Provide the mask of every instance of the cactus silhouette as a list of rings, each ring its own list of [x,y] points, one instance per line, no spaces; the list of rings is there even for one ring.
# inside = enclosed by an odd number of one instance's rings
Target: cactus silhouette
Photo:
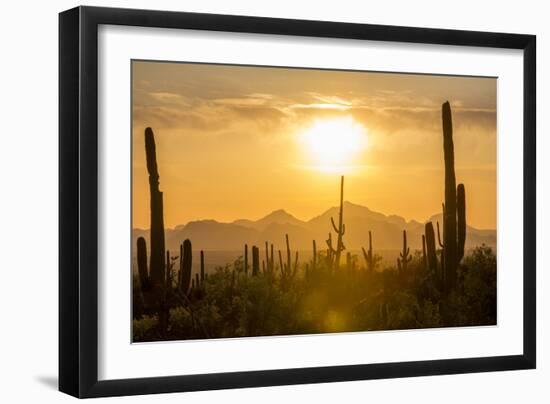
[[[248,272],[248,246],[249,245],[245,244],[244,249],[244,270],[245,276]]]
[[[314,271],[316,270],[317,266],[317,251],[316,242],[314,239],[312,242],[313,250],[312,265],[311,269]]]
[[[372,272],[375,270],[378,263],[381,259],[382,258],[378,256],[374,254],[373,255],[372,241],[372,235],[370,230],[369,233],[369,247],[367,252],[364,247],[361,247],[366,263],[368,272]]]
[[[332,234],[330,231],[328,234],[328,238],[326,241],[328,247],[327,250],[327,256],[326,254],[327,260],[327,265],[330,269],[332,266],[332,264],[334,260],[334,255],[335,249],[333,248],[332,241]]]
[[[192,245],[190,240],[186,239],[180,246],[179,269],[180,273],[178,277],[179,279],[179,286],[180,290],[184,293],[188,292],[191,286],[192,262]]]
[[[427,265],[431,274],[437,277],[438,275],[436,246],[435,243],[435,235],[433,225],[430,221],[425,224],[425,235],[426,253]]]
[[[426,240],[425,235],[422,235],[422,264],[426,271],[428,270],[428,267],[426,253]]]
[[[146,241],[142,236],[137,239],[137,257],[138,273],[142,290],[143,292],[150,290],[150,283],[148,270],[147,263],[147,252]]]
[[[289,239],[288,234],[285,234],[286,249],[287,255],[287,262],[286,266],[287,272],[291,270],[291,253]]]
[[[252,275],[256,277],[259,273],[259,248],[255,246],[252,246]]]
[[[269,244],[266,240],[265,245],[265,260],[266,261],[262,260],[262,272],[270,271],[269,270],[270,257],[269,254]]]
[[[445,199],[443,215],[443,242],[442,261],[444,285],[445,290],[452,289],[456,283],[457,271],[457,267],[464,255],[464,249],[466,234],[465,201],[465,190],[463,184],[456,185],[454,158],[453,130],[451,108],[448,101],[442,105],[442,117],[445,171]]]
[[[150,258],[150,278],[153,285],[163,285],[165,278],[165,242],[163,212],[163,194],[159,189],[159,176],[156,157],[156,149],[154,135],[151,128],[145,128],[145,142],[147,169],[149,174],[150,202],[150,241],[151,245]]]
[[[205,270],[204,257],[204,253],[202,249],[200,252],[200,277],[201,283],[204,282],[205,278]]]
[[[274,245],[272,244],[270,244],[270,260],[269,265],[271,274],[273,272],[275,267],[274,260]]]
[[[457,268],[465,253],[466,227],[466,209],[464,184],[456,185],[454,162],[454,153],[452,119],[450,105],[448,101],[442,105],[442,118],[444,153],[445,171],[445,201],[442,205],[443,221],[442,231],[437,221],[437,240],[441,249],[439,270],[437,264],[434,228],[431,222],[426,223],[425,235],[427,266],[432,273],[437,277],[443,292],[447,292],[456,286]]]
[[[407,269],[408,264],[411,262],[412,258],[409,254],[410,250],[408,246],[407,245],[407,237],[406,230],[403,230],[403,246],[402,250],[399,254],[399,258],[397,259],[398,265],[398,269],[404,271],[408,270]]]
[[[331,223],[333,228],[337,235],[337,244],[335,248],[332,245],[332,240],[329,234],[329,240],[327,240],[327,244],[329,248],[332,252],[334,256],[334,263],[336,268],[339,268],[341,254],[345,249],[343,241],[343,237],[345,233],[346,228],[343,222],[343,203],[344,181],[344,176],[341,176],[340,189],[340,203],[338,221],[338,225],[337,227],[334,220],[331,216]]]

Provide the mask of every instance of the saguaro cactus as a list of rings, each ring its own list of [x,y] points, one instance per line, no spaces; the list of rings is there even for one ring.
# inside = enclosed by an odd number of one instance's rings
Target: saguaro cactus
[[[406,271],[407,269],[408,263],[410,263],[412,259],[412,258],[409,254],[410,250],[408,246],[407,245],[407,237],[406,230],[403,230],[403,245],[402,252],[399,253],[399,258],[397,259],[398,265],[398,269],[401,270]]]
[[[249,245],[245,244],[244,249],[244,270],[245,276],[248,272],[248,246]]]
[[[262,260],[262,272],[266,272],[266,267],[269,272],[270,255],[269,257],[269,245],[267,241],[265,243],[265,261]]]
[[[156,149],[153,131],[151,128],[145,128],[145,143],[147,168],[149,175],[150,199],[150,241],[151,245],[150,258],[150,278],[153,285],[163,285],[165,277],[165,240],[163,216],[163,195],[159,188],[159,176],[156,157]]]
[[[312,266],[312,270],[315,271],[317,266],[317,251],[316,242],[314,239],[312,242],[313,249]]]
[[[456,203],[457,198],[456,191],[456,183],[454,163],[454,154],[453,133],[451,109],[448,101],[442,105],[442,120],[445,168],[445,203],[443,235],[445,270],[445,277],[448,281],[447,286],[452,286],[456,278],[457,252],[457,226]]]
[[[258,275],[260,270],[259,257],[259,248],[255,246],[252,246],[252,273],[253,277]]]
[[[338,269],[340,262],[340,258],[341,254],[345,249],[343,241],[343,237],[345,233],[345,225],[343,222],[343,204],[344,176],[341,176],[340,193],[340,203],[338,221],[338,225],[337,227],[334,220],[331,216],[331,223],[333,228],[337,235],[337,244],[335,249],[332,244],[330,236],[328,241],[327,239],[327,244],[334,254],[335,265]]]
[[[426,253],[426,240],[425,235],[422,235],[422,263],[425,269],[427,270],[429,269],[428,267]]]
[[[291,270],[291,252],[288,234],[285,234],[286,247],[287,253],[287,262],[286,266],[288,272],[289,271]]]
[[[191,287],[192,269],[192,245],[190,240],[186,239],[180,246],[180,273],[179,277],[180,285],[180,289],[183,293],[187,293]]]
[[[369,233],[369,247],[367,252],[362,246],[363,257],[364,256],[366,263],[368,272],[373,272],[376,268],[377,265],[381,258],[373,253],[372,242],[372,235],[370,230]]]
[[[326,257],[327,261],[327,266],[328,268],[332,268],[332,264],[334,259],[334,253],[335,249],[333,248],[332,241],[332,234],[330,231],[328,234],[328,238],[326,241],[327,247],[328,245]]]
[[[464,248],[466,233],[465,204],[465,192],[464,185],[460,184],[457,189],[456,183],[454,161],[453,129],[452,124],[451,108],[449,102],[445,102],[442,106],[442,118],[445,170],[445,199],[443,215],[443,241],[442,262],[444,270],[443,276],[444,280],[444,288],[448,290],[454,287],[456,280],[457,267],[464,255]]]
[[[432,222],[427,222],[425,225],[425,235],[426,253],[427,265],[431,274],[437,277],[438,271],[437,267],[438,263],[437,262],[437,258],[435,240],[435,235],[433,226]]]
[[[270,263],[269,261],[270,272],[273,272],[275,267],[274,260],[274,246],[271,242],[270,247]]]
[[[142,290],[146,291],[150,288],[149,275],[147,265],[147,254],[146,241],[142,236],[137,239],[137,257],[138,273]]]
[[[202,249],[200,252],[200,277],[201,283],[204,282],[205,278],[205,268],[204,257],[204,253]]]

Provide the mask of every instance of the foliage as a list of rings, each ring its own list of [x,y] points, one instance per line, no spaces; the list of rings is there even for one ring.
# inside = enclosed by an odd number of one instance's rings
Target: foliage
[[[161,330],[157,315],[153,312],[134,320],[134,341],[218,338],[379,330],[413,329],[420,328],[496,324],[496,257],[488,246],[481,246],[468,253],[460,266],[456,289],[446,297],[442,295],[437,286],[437,281],[427,268],[419,251],[411,255],[406,272],[392,267],[371,271],[361,264],[351,271],[344,264],[335,269],[332,263],[317,256],[315,270],[311,269],[312,261],[299,266],[297,275],[290,282],[280,272],[277,264],[273,272],[265,271],[255,276],[245,273],[242,258],[224,267],[217,268],[196,288],[190,291],[187,299],[171,299],[167,330]]]

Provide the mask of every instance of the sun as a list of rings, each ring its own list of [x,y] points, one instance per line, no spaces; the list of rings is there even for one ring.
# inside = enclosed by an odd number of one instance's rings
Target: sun
[[[302,132],[301,139],[304,145],[305,149],[312,161],[316,170],[326,172],[345,172],[350,170],[354,165],[356,157],[367,145],[368,136],[366,128],[357,122],[350,116],[327,119],[319,119],[314,121],[312,125]]]

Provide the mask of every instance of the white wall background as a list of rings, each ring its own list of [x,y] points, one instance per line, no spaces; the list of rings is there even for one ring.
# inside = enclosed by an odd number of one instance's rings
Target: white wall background
[[[6,2],[2,8],[2,22],[0,26],[0,180],[2,184],[0,202],[0,401],[8,403],[29,402],[68,402],[71,398],[56,391],[57,379],[57,47],[57,13],[79,3],[64,0],[54,3],[32,1]],[[550,205],[550,187],[546,174],[550,167],[550,160],[543,154],[549,147],[550,118],[544,112],[550,110],[550,101],[546,95],[550,88],[550,78],[543,72],[550,72],[550,28],[545,2],[530,0],[515,2],[463,0],[459,2],[391,0],[378,3],[349,0],[334,2],[283,0],[264,2],[252,0],[206,0],[185,2],[162,0],[154,1],[90,1],[88,5],[141,8],[266,16],[429,27],[526,33],[536,34],[538,43],[538,165],[538,251],[543,252],[550,240],[550,233],[544,230],[550,223],[550,217],[543,207]],[[548,345],[550,334],[550,275],[539,258],[538,273],[538,370],[372,381],[164,395],[109,399],[118,402],[171,402],[208,403],[212,402],[267,403],[314,401],[319,403],[350,402],[463,403],[467,402],[544,403],[550,401],[550,351]]]

